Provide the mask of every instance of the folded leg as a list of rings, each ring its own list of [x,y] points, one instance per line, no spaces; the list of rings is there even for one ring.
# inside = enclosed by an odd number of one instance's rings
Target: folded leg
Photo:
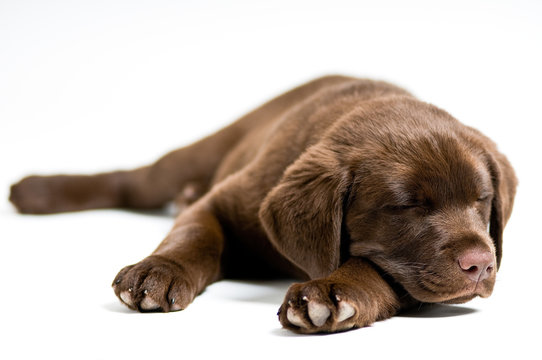
[[[368,262],[360,258],[351,258],[326,278],[313,280],[303,283],[292,285],[288,291],[278,313],[281,324],[286,328],[299,333],[333,332],[366,326],[378,320],[389,318],[399,310],[401,304],[397,295],[391,287]]]

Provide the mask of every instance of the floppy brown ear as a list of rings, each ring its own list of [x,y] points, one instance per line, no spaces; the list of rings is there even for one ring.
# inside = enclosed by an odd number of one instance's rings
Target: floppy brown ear
[[[326,276],[339,267],[340,253],[341,228],[343,216],[343,201],[348,191],[350,180],[348,171],[342,167],[339,159],[340,153],[335,152],[324,144],[317,144],[309,149],[287,169],[281,180],[265,198],[260,209],[259,216],[274,246],[287,258],[304,271],[311,278],[317,278]]]
[[[491,211],[489,232],[494,242],[496,249],[497,267],[500,267],[502,255],[503,232],[506,224],[511,215],[516,191],[517,181],[514,170],[506,157],[494,149],[489,161],[489,165],[492,175],[494,194]]]

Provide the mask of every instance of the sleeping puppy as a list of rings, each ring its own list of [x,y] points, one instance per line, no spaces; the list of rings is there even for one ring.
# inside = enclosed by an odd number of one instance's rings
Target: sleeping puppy
[[[275,98],[224,129],[196,143],[167,154],[152,165],[132,170],[81,176],[28,177],[12,187],[10,199],[20,212],[38,214],[111,207],[155,210],[175,200],[184,206],[168,235],[150,256],[121,270],[112,284],[116,295],[131,309],[142,311],[175,311],[185,309],[206,286],[225,277],[295,277],[307,281],[290,286],[277,316],[284,327],[300,333],[332,332],[365,326],[421,302],[463,303],[477,296],[490,296],[502,255],[503,229],[511,214],[517,181],[511,166],[492,141],[435,106],[420,101],[401,88],[382,82],[330,75],[313,81]]]

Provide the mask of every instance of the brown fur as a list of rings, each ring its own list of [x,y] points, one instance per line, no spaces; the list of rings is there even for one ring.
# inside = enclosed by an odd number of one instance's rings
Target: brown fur
[[[317,79],[272,100],[221,131],[194,144],[168,154],[152,165],[134,170],[83,176],[28,177],[12,187],[10,199],[21,212],[38,214],[109,207],[149,209],[158,208],[175,199],[184,206],[170,233],[149,257],[120,271],[113,284],[115,292],[127,306],[142,311],[170,311],[184,309],[208,284],[225,277],[295,276],[311,281],[292,285],[278,313],[283,326],[297,332],[330,332],[365,326],[418,302],[464,302],[476,296],[490,296],[495,280],[495,271],[488,267],[488,278],[472,282],[458,264],[458,258],[473,250],[489,254],[499,266],[502,254],[502,232],[511,213],[516,185],[513,169],[493,143],[479,132],[460,123],[444,111],[416,99],[404,90],[386,83],[338,76]],[[343,320],[345,312],[353,315]]]

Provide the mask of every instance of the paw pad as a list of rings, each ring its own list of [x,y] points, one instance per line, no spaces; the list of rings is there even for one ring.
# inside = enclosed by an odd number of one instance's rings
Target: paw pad
[[[308,315],[312,322],[315,326],[320,327],[325,324],[331,313],[330,309],[325,305],[311,300],[308,304]]]

